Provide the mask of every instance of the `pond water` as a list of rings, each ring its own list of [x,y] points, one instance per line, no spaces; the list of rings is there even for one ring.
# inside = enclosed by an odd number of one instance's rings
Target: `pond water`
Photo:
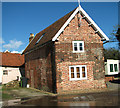
[[[98,95],[92,94],[80,95],[64,96],[46,96],[42,98],[38,98],[24,102],[21,102],[21,105],[36,106],[70,106],[68,107],[75,106],[118,106],[118,94],[115,93],[114,95],[112,94],[108,94],[108,93],[104,95],[102,94],[96,94]],[[111,96],[108,96],[109,95]]]

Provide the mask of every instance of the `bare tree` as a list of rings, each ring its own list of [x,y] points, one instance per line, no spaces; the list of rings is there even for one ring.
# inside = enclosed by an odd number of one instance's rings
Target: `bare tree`
[[[116,25],[115,27],[114,25],[114,28],[111,34],[110,41],[108,42],[118,42],[119,50],[120,48],[120,25]]]

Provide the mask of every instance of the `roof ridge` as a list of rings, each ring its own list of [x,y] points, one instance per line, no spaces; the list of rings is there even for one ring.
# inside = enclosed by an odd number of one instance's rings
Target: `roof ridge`
[[[20,53],[16,53],[6,52],[0,52],[0,53],[5,54],[10,54],[21,55]]]

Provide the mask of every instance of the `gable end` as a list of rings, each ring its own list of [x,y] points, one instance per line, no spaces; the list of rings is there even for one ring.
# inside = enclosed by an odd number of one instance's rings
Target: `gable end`
[[[80,5],[80,9],[79,7],[77,8],[69,18],[61,28],[57,33],[52,39],[52,41],[58,40],[57,39],[64,30],[66,27],[75,16],[79,11],[79,9],[81,10],[80,11],[84,17],[82,18],[85,18],[89,23],[89,27],[91,25],[94,29],[96,33],[98,33],[101,38],[102,41],[109,41],[109,39],[104,33],[98,26],[89,16],[83,9]]]

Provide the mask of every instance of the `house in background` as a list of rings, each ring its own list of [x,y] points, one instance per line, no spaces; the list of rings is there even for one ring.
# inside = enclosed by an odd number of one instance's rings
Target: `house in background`
[[[26,76],[23,74],[25,74],[24,63],[24,55],[19,54],[15,53],[11,53],[7,51],[5,52],[0,52],[0,54],[2,58],[2,60],[0,66],[1,64],[0,69],[0,83],[5,84],[11,81],[16,80],[20,80],[21,75],[22,76]]]
[[[106,81],[110,81],[114,80],[114,79],[120,72],[119,68],[120,64],[119,65],[119,60],[107,59],[107,62],[105,62],[105,73]]]
[[[64,16],[54,23],[45,29],[34,36],[32,33],[30,36],[30,42],[28,46],[26,48],[23,53],[25,56],[25,74],[29,81],[30,86],[39,89],[41,89],[56,93],[62,93],[68,91],[81,90],[95,88],[93,89],[102,88],[106,88],[105,79],[104,59],[103,52],[103,41],[108,41],[109,39],[83,9],[82,7],[78,7]]]

